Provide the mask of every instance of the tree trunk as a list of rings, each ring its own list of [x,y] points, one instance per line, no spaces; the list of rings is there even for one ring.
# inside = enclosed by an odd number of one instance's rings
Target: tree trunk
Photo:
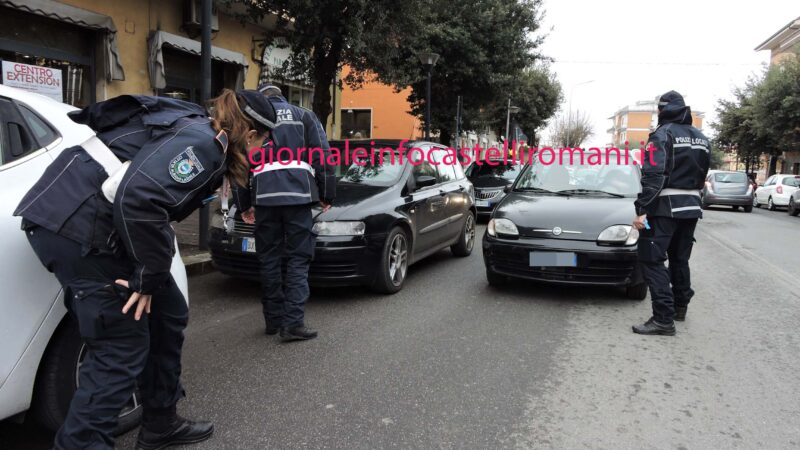
[[[338,40],[332,42],[329,50],[324,52],[325,42],[320,40],[315,47],[314,64],[313,72],[315,81],[314,96],[312,107],[313,110],[323,125],[324,128],[332,111],[331,98],[331,88],[334,83],[338,69],[339,60],[341,56],[341,42]]]

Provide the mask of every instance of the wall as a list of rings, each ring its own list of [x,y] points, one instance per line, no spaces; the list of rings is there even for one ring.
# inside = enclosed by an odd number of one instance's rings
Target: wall
[[[393,87],[376,82],[370,82],[364,84],[360,89],[354,90],[347,86],[343,88],[341,95],[341,110],[354,109],[372,109],[372,126],[371,139],[412,139],[422,137],[421,124],[420,120],[413,116],[409,112],[411,108],[407,99],[412,89],[408,88],[396,93]],[[345,67],[342,71],[342,77],[348,76],[349,68]]]

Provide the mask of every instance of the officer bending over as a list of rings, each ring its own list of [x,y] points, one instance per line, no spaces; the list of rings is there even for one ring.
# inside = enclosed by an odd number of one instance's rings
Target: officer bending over
[[[250,191],[239,192],[237,199],[245,221],[256,224],[255,234],[262,286],[262,301],[267,335],[280,334],[282,342],[316,338],[317,332],[305,327],[304,314],[305,304],[309,296],[308,274],[315,247],[315,236],[313,232],[312,206],[320,202],[324,210],[329,208],[335,197],[336,181],[334,169],[326,164],[330,149],[323,127],[314,112],[289,104],[276,87],[268,86],[260,90],[275,112],[275,125],[272,135],[272,145],[265,148],[266,157],[263,169],[253,174]],[[280,162],[277,158],[280,148],[289,148],[291,152],[279,152],[292,160]],[[282,276],[282,259],[286,257],[286,275]],[[270,150],[274,151],[272,159],[269,155]]]
[[[638,254],[645,280],[649,287],[653,310],[653,316],[644,324],[633,326],[633,333],[652,335],[675,335],[674,320],[685,321],[688,305],[694,293],[690,284],[689,260],[694,240],[694,233],[698,220],[702,215],[700,195],[710,164],[710,145],[708,139],[697,129],[693,127],[691,111],[680,94],[672,90],[660,97],[658,107],[658,128],[650,134],[648,147],[653,146],[652,164],[644,160],[642,168],[642,190],[635,202],[637,216],[632,225],[640,231]],[[663,263],[669,259],[669,270]]]
[[[185,219],[216,191],[226,175],[237,184],[246,184],[249,169],[245,150],[267,136],[267,125],[242,110],[262,110],[267,101],[256,91],[224,91],[213,103],[214,118],[209,118],[204,108],[191,103],[159,97],[121,96],[69,114],[73,121],[90,126],[98,134],[81,145],[66,149],[54,160],[15,211],[36,254],[49,271],[53,272],[64,288],[66,307],[76,320],[88,350],[79,373],[79,384],[64,423],[54,439],[56,449],[111,449],[114,445],[113,433],[121,410],[133,393],[138,381],[143,407],[143,420],[137,443],[138,449],[159,449],[176,444],[196,443],[209,438],[213,431],[212,423],[187,421],[176,414],[176,403],[184,394],[180,381],[183,332],[188,320],[187,302],[169,273],[175,249],[175,236],[169,222]]]

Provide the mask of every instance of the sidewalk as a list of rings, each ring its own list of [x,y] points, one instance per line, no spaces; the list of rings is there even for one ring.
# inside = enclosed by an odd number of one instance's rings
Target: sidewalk
[[[182,221],[173,223],[174,228],[178,242],[179,248],[188,276],[198,275],[210,272],[214,270],[211,261],[210,253],[206,250],[200,250],[199,245],[199,224],[200,210],[198,210]],[[218,202],[212,202],[208,207],[212,215],[219,207]]]

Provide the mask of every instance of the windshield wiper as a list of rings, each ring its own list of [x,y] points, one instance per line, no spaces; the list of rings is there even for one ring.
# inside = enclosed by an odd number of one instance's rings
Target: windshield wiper
[[[568,196],[569,194],[563,191],[551,191],[543,188],[523,187],[514,189],[515,192],[538,192],[556,195]]]
[[[604,191],[600,190],[584,189],[574,189],[570,190],[563,190],[558,192],[573,194],[594,193],[604,194],[612,196],[618,198],[624,198],[625,196],[621,194]]]

